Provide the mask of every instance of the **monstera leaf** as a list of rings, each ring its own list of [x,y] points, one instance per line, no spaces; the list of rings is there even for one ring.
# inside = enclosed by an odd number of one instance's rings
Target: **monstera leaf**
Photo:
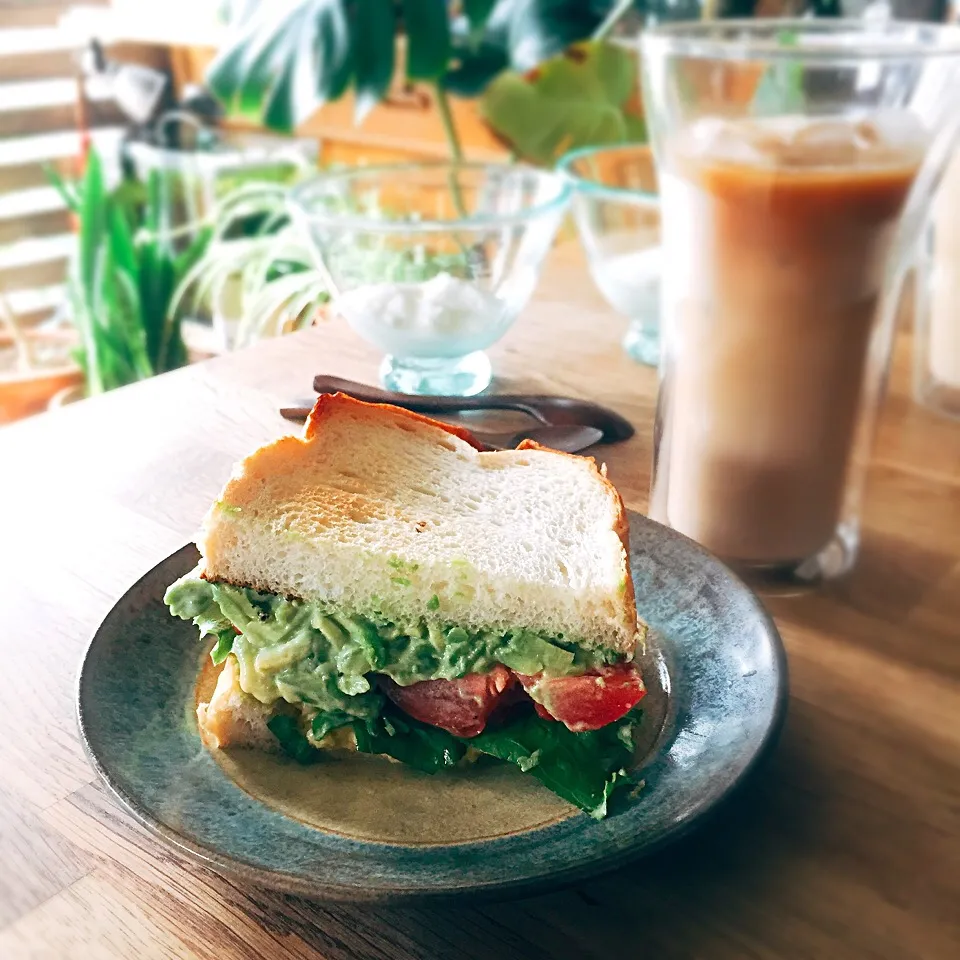
[[[571,44],[591,36],[614,4],[611,0],[519,0],[500,0],[490,19],[490,27],[497,26],[498,18],[502,18],[505,27],[511,67],[520,71],[531,69],[550,57],[560,53]]]
[[[613,0],[461,0],[456,5],[443,0],[261,0],[241,22],[216,57],[207,74],[207,84],[228,110],[281,132],[290,132],[325,102],[336,100],[352,87],[356,95],[356,117],[358,122],[385,96],[394,75],[396,34],[403,33],[406,43],[406,78],[434,83],[461,95],[476,96],[507,66],[523,70],[565,48],[569,43],[590,35]]]
[[[644,141],[646,133],[640,106],[636,54],[625,48],[602,42],[583,42],[574,45],[525,74],[509,71],[501,74],[491,82],[480,101],[481,114],[494,133],[521,158],[537,163],[551,165],[567,150],[582,146]]]
[[[405,23],[407,38],[406,68],[409,79],[434,80],[446,73],[450,52],[450,28],[445,0],[263,0],[221,49],[206,75],[210,89],[231,113],[240,114],[280,132],[290,132],[325,102],[336,100],[353,86],[356,94],[356,113],[358,122],[384,97],[393,78],[395,61],[395,33]]]

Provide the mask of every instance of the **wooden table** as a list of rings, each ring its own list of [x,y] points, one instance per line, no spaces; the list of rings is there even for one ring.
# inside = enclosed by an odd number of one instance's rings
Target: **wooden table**
[[[849,580],[800,597],[769,599],[791,658],[791,706],[780,748],[749,789],[708,828],[647,860],[579,888],[515,903],[414,909],[330,906],[243,888],[182,860],[158,845],[107,797],[83,757],[74,721],[74,681],[86,640],[117,597],[145,571],[188,540],[236,458],[288,428],[275,411],[280,402],[308,394],[312,374],[321,370],[372,381],[376,357],[344,325],[337,323],[180,371],[0,431],[0,664],[0,957],[98,958],[425,958],[727,958],[947,959],[960,957],[960,427],[917,408],[909,399],[906,354],[899,350],[869,478],[861,563]],[[603,307],[577,260],[560,251],[540,287],[537,301],[493,353],[503,385],[593,397],[618,409],[639,428],[633,441],[605,452],[611,474],[631,507],[645,507],[656,375],[624,358],[617,343],[624,324]]]

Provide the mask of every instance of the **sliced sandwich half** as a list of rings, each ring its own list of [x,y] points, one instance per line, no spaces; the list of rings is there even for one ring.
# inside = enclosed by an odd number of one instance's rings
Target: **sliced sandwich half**
[[[205,519],[198,543],[202,558],[198,568],[168,588],[165,599],[174,615],[193,621],[213,643],[212,660],[222,668],[214,695],[197,710],[201,733],[208,746],[282,749],[304,763],[321,757],[325,747],[386,755],[431,773],[486,753],[514,764],[592,815],[604,816],[613,787],[625,780],[644,685],[634,658],[640,636],[628,560],[626,519],[621,498],[594,461],[526,444],[516,450],[483,453],[469,433],[393,407],[367,404],[338,395],[320,397],[300,437],[285,437],[256,451],[239,465]]]

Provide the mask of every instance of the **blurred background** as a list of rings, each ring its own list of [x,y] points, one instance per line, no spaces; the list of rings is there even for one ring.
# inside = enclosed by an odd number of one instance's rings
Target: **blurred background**
[[[550,168],[576,148],[645,142],[646,134],[633,39],[645,25],[659,20],[726,16],[879,15],[934,20],[952,18],[953,9],[934,0],[906,0],[868,5],[858,0],[649,0],[415,0],[85,0],[0,0],[0,424],[325,319],[330,292],[310,250],[291,226],[286,197],[290,187],[316,171],[387,162],[468,158],[477,161],[518,160]]]

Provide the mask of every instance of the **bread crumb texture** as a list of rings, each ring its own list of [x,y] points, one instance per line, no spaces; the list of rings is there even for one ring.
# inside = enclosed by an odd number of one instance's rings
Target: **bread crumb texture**
[[[205,520],[199,541],[205,577],[282,595],[331,602],[358,613],[402,620],[421,617],[489,630],[533,629],[579,643],[632,653],[636,640],[637,623],[626,547],[626,525],[622,500],[591,459],[538,448],[479,453],[465,438],[440,424],[390,406],[365,404],[339,395],[320,398],[301,437],[286,437],[262,448],[240,463]]]

